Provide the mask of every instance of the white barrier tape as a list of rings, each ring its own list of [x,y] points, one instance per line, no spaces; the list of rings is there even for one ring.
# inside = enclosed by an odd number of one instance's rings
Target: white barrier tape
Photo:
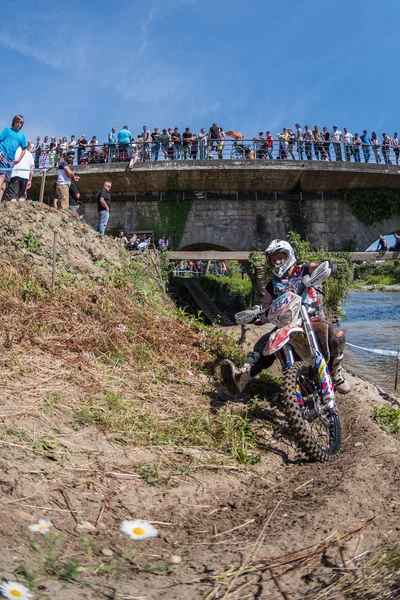
[[[346,342],[346,344],[352,347],[360,349],[369,352],[381,355],[396,357],[399,361],[400,359],[400,354],[398,351],[394,351],[378,349],[373,349],[362,347]]]

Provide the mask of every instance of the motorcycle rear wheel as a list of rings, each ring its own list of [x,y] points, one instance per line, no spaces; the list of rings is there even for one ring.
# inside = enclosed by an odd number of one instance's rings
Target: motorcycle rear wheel
[[[328,461],[333,459],[341,452],[341,425],[339,416],[336,411],[322,417],[319,409],[323,408],[321,387],[315,369],[303,362],[297,362],[284,370],[281,391],[282,408],[288,421],[289,429],[293,433],[297,446],[311,461]]]

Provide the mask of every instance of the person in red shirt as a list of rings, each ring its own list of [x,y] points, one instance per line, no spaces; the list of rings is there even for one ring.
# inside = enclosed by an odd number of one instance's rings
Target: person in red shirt
[[[274,139],[269,130],[266,133],[265,143],[265,147],[267,151],[267,155],[269,159],[273,159],[273,145]]]

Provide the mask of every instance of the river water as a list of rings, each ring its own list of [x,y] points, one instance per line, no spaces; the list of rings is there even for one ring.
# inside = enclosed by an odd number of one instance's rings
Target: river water
[[[341,319],[340,327],[346,332],[347,342],[363,347],[397,351],[400,347],[400,292],[348,292],[343,307],[347,317]],[[346,345],[344,364],[352,371],[363,376],[388,391],[393,391],[396,366],[396,358],[377,355],[350,347]],[[400,390],[400,380],[397,388]]]

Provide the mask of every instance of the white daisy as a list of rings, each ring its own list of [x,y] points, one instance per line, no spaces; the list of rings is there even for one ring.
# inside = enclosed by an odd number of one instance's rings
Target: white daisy
[[[48,533],[53,526],[52,522],[41,519],[40,518],[39,522],[32,525],[29,525],[28,528],[31,532],[38,533],[45,535]]]
[[[29,600],[33,598],[32,593],[23,585],[16,582],[12,582],[8,581],[10,582],[5,582],[0,585],[0,593],[6,598],[10,600],[16,600],[14,599],[25,600]]]
[[[120,528],[121,532],[129,536],[132,540],[137,541],[143,540],[159,536],[156,528],[147,521],[139,520],[126,520],[122,522]]]

